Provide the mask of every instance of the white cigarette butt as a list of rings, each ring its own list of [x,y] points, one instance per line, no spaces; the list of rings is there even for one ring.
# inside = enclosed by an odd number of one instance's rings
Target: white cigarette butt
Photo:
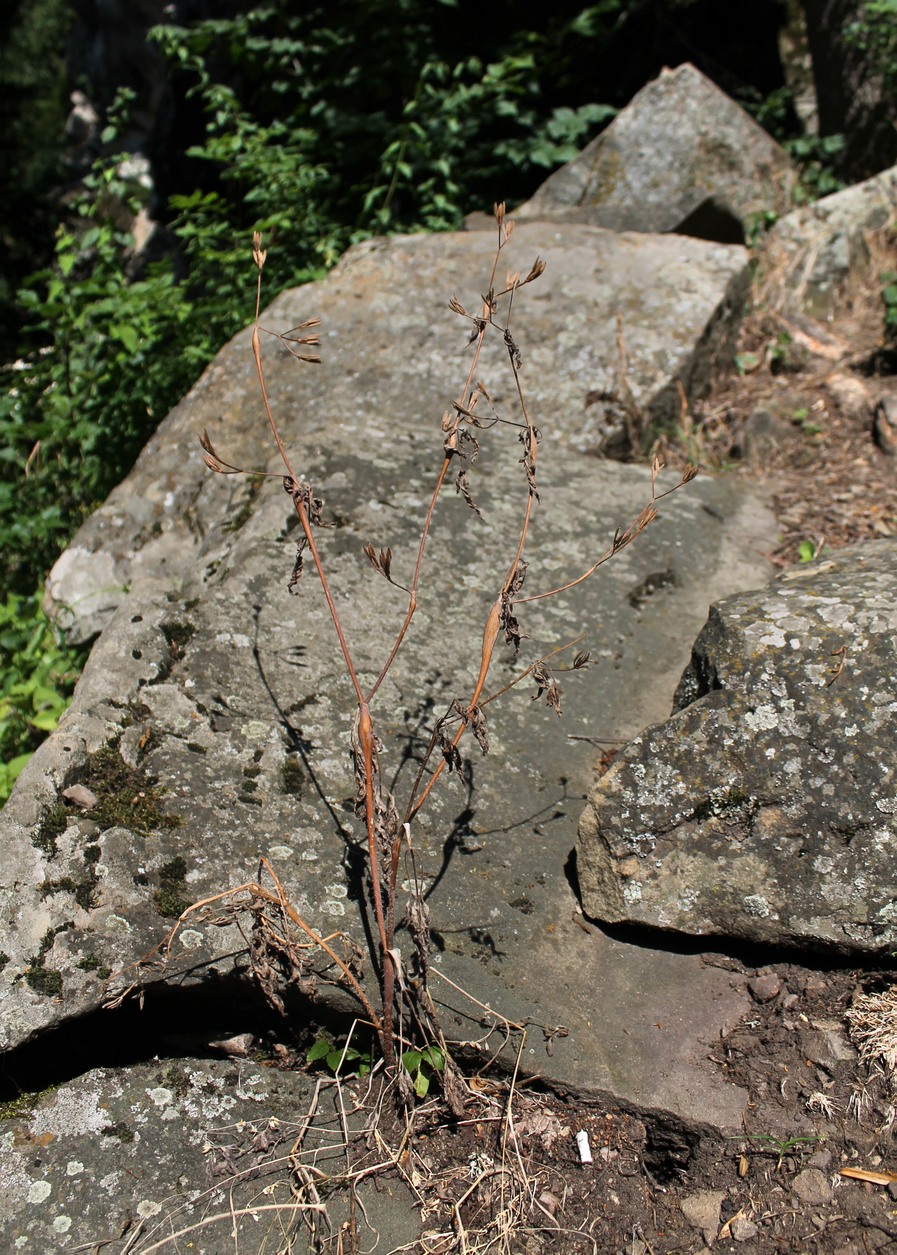
[[[593,1162],[593,1159],[590,1147],[589,1138],[587,1131],[582,1130],[577,1133],[577,1144],[582,1164],[589,1164]]]

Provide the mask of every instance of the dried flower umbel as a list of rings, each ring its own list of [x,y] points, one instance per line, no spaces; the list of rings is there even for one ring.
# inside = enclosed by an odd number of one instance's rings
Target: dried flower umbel
[[[310,981],[305,954],[292,956],[285,929],[273,932],[268,910],[273,902],[305,940],[321,941],[342,982],[356,994],[377,1033],[387,1068],[395,1064],[397,1040],[413,1032],[425,1042],[438,1041],[448,1064],[442,1080],[447,1096],[458,1089],[427,985],[430,941],[429,916],[424,900],[414,893],[402,909],[415,949],[413,970],[406,967],[396,945],[398,873],[403,846],[413,859],[412,825],[443,772],[463,771],[460,745],[468,730],[484,755],[491,745],[485,707],[528,678],[536,687],[535,695],[561,715],[561,693],[556,674],[587,667],[590,655],[578,650],[569,665],[559,667],[557,657],[578,645],[578,638],[533,661],[497,691],[488,691],[490,669],[501,638],[518,654],[526,637],[518,618],[520,608],[574,588],[643,532],[656,517],[657,480],[660,464],[654,461],[650,502],[629,526],[616,532],[605,552],[587,569],[557,588],[522,594],[528,568],[525,555],[533,513],[539,504],[538,473],[541,433],[532,419],[522,384],[523,352],[512,331],[512,314],[519,292],[542,276],[547,264],[538,256],[524,277],[516,270],[497,283],[498,264],[513,232],[503,204],[495,206],[497,241],[488,284],[479,309],[470,313],[455,296],[449,301],[450,310],[467,324],[471,359],[464,387],[441,416],[442,460],[436,475],[410,578],[406,585],[393,578],[393,549],[366,543],[362,552],[376,573],[408,596],[403,621],[374,684],[362,685],[315,536],[324,519],[324,502],[297,473],[284,444],[267,393],[261,347],[262,334],[272,335],[303,363],[319,362],[318,355],[305,351],[318,345],[318,336],[306,334],[320,322],[314,317],[285,333],[271,332],[259,325],[262,273],[267,256],[259,233],[253,238],[253,257],[257,273],[256,304],[252,346],[266,418],[283,466],[280,476],[300,525],[300,538],[288,588],[295,590],[308,556],[317,573],[354,698],[353,753],[356,810],[365,829],[370,892],[378,954],[372,955],[379,980],[379,1010],[359,982],[357,959],[342,958],[284,903],[281,889],[274,896],[255,885],[241,887],[254,913],[253,954],[263,985],[272,992],[276,964],[289,966],[296,980]],[[407,800],[400,806],[384,786],[381,771],[382,748],[373,713],[374,701],[406,638],[424,584],[426,555],[436,503],[452,473],[455,489],[472,511],[479,514],[470,483],[480,446],[476,433],[509,426],[516,434],[521,475],[521,506],[517,535],[508,539],[508,557],[503,574],[497,574],[494,598],[483,627],[476,676],[468,693],[456,696],[435,723]],[[513,418],[503,417],[477,377],[484,341],[495,334],[505,346],[515,385]],[[218,474],[252,473],[223,460],[206,432],[201,441],[208,468]],[[672,491],[689,481],[697,471],[689,465]]]

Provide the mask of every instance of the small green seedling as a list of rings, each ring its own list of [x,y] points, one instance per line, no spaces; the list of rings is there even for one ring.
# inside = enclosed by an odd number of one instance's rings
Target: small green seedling
[[[809,563],[829,553],[829,549],[824,543],[824,536],[815,540],[807,539],[801,542],[798,548],[798,555],[800,563]]]
[[[307,1052],[306,1059],[309,1064],[322,1063],[334,1074],[365,1076],[371,1071],[371,1056],[369,1051],[360,1051],[348,1043],[334,1046],[327,1038],[318,1038]]]
[[[445,1067],[445,1058],[442,1052],[435,1047],[430,1046],[420,1050],[407,1050],[402,1055],[402,1064],[411,1076],[415,1093],[419,1099],[425,1098],[429,1090],[433,1074],[437,1072],[441,1073]]]
[[[821,1137],[813,1135],[782,1138],[766,1134],[746,1134],[750,1141],[766,1143],[767,1145],[759,1149],[777,1156],[776,1171],[780,1170],[786,1157],[796,1152],[799,1158],[803,1151],[805,1143],[817,1143],[823,1140]]]
[[[735,354],[734,363],[737,372],[740,377],[752,373],[758,369],[761,364],[761,359],[757,353],[746,351]]]

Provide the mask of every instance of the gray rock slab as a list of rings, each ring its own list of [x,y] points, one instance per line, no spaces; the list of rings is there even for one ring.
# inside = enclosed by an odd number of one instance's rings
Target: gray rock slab
[[[741,240],[752,215],[788,210],[795,177],[788,155],[749,115],[697,69],[686,62],[647,84],[614,121],[572,161],[553,174],[517,212],[522,219],[552,218],[588,223],[621,231],[676,232],[712,239]]]
[[[517,302],[514,331],[524,349],[524,383],[547,448],[559,443],[582,454],[600,453],[622,430],[616,318],[622,318],[629,388],[647,423],[672,423],[680,412],[679,383],[691,398],[708,388],[714,371],[726,365],[748,288],[746,250],[681,238],[629,235],[560,224],[518,226],[498,272],[501,281],[509,267],[526,271],[539,253],[548,261],[546,273]],[[346,457],[354,464],[390,460],[398,444],[424,467],[436,460],[438,419],[462,387],[468,364],[466,324],[447,308],[453,294],[475,313],[488,282],[496,235],[495,231],[378,240],[352,248],[325,281],[282,294],[265,315],[266,325],[281,332],[314,314],[322,318],[323,365],[300,369],[283,348],[270,356],[268,384],[287,440],[297,446],[300,472],[313,478],[332,472]],[[49,605],[75,640],[88,640],[104,627],[126,592],[146,579],[193,587],[201,565],[223,560],[232,530],[250,515],[257,483],[205,476],[197,438],[206,423],[216,440],[226,438],[229,460],[256,468],[273,467],[246,332],[224,349],[186,400],[159,427],[129,477],[88,520],[55,565],[48,583]],[[489,362],[488,383],[499,406],[508,405],[514,392],[503,347]],[[247,272],[247,314],[254,294],[251,262]]]
[[[862,285],[879,277],[870,273],[873,251],[869,242],[892,224],[897,196],[897,167],[893,167],[869,179],[785,215],[772,228],[763,242],[759,255],[761,300],[769,307],[784,313],[803,312],[820,319],[830,319],[836,311],[841,293],[851,283]]]
[[[156,1061],[123,1069],[96,1069],[41,1096],[32,1109],[0,1121],[0,1249],[34,1253],[98,1249],[105,1251],[191,1250],[204,1255],[224,1255],[232,1251],[312,1250],[307,1221],[316,1219],[321,1238],[338,1231],[342,1216],[339,1199],[331,1197],[326,1216],[311,1210],[315,1200],[293,1170],[293,1161],[316,1175],[319,1183],[328,1172],[337,1176],[366,1155],[354,1142],[371,1113],[352,1101],[358,1087],[342,1083],[343,1125],[333,1080],[324,1082],[315,1099],[316,1080],[248,1063],[190,1059]],[[357,1221],[363,1246],[394,1250],[419,1239],[419,1221],[413,1198],[397,1178],[380,1190],[362,1179]],[[303,1131],[312,1110],[315,1120]]]
[[[580,825],[578,847],[580,881],[586,913],[602,921],[637,923],[694,935],[719,934],[753,941],[859,953],[893,949],[897,936],[893,889],[897,862],[894,815],[897,811],[895,653],[897,545],[886,541],[858,546],[780,576],[769,588],[714,605],[677,694],[678,714],[634,739],[594,788]]]
[[[181,929],[162,971],[138,973],[130,966],[160,942],[182,902],[204,898],[255,878],[261,854],[270,858],[297,910],[322,931],[345,930],[363,944],[365,911],[349,752],[353,704],[314,572],[289,596],[295,533],[279,479],[263,487],[211,475],[202,465],[193,435],[208,426],[223,458],[272,468],[246,335],[228,347],[147,448],[133,474],[76,541],[89,576],[92,554],[111,553],[129,584],[94,648],[69,713],[24,771],[0,819],[0,910],[7,961],[0,975],[0,1031],[5,1049],[99,1004],[134,979],[214,984],[220,974],[246,968],[244,935],[196,915]],[[480,1036],[476,1005],[447,982],[517,1021],[533,1019],[531,1067],[563,1083],[612,1089],[618,1098],[719,1126],[736,1124],[744,1095],[714,1075],[705,1046],[748,1005],[745,989],[699,961],[612,942],[572,919],[577,904],[565,874],[579,813],[603,739],[622,740],[665,714],[710,600],[764,580],[776,525],[764,505],[738,482],[700,478],[660,504],[662,517],[585,586],[520,611],[526,639],[518,663],[506,649],[494,665],[498,688],[534,659],[583,633],[596,665],[564,680],[563,721],[520,688],[487,708],[493,748],[485,759],[474,746],[466,778],[449,778],[413,827],[417,871],[428,892],[448,1027],[459,1039]],[[267,326],[289,327],[325,306],[325,331],[354,329],[344,373],[299,364],[274,347],[268,385],[287,437],[337,525],[319,537],[362,680],[376,676],[404,614],[405,597],[371,571],[361,545],[392,546],[394,577],[405,580],[442,450],[439,417],[455,394],[466,360],[448,340],[437,352],[425,334],[444,291],[469,282],[459,263],[489,258],[465,236],[363,249],[324,287],[286,295],[265,317]],[[432,715],[468,692],[478,669],[483,623],[512,552],[526,493],[514,432],[483,448],[470,480],[483,520],[450,492],[438,508],[417,616],[397,664],[373,705],[385,777],[401,802]],[[527,588],[535,592],[562,583],[588,566],[651,496],[649,472],[584,456],[556,407],[544,430]],[[608,233],[560,228],[550,239],[575,239],[540,326],[546,334],[582,314],[579,292]],[[586,321],[565,345],[558,389],[568,399],[581,395],[592,343]],[[532,369],[528,339],[518,326],[525,370],[544,399],[554,396],[545,368]],[[478,372],[499,406],[505,349]],[[62,791],[80,782],[97,797],[96,808],[59,804]],[[544,235],[520,229],[527,259],[535,243],[553,259]],[[325,984],[318,993],[331,1006],[337,993]],[[418,376],[407,365],[415,350],[421,354]]]

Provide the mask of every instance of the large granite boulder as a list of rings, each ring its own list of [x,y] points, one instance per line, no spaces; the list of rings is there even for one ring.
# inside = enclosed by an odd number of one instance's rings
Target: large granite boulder
[[[675,421],[681,411],[680,384],[690,398],[701,394],[730,357],[748,288],[748,254],[742,248],[555,224],[518,226],[512,255],[527,267],[540,252],[550,260],[547,271],[518,304],[515,331],[526,350],[525,384],[548,445],[561,445],[582,454],[601,454],[618,439],[633,415],[643,428]],[[389,458],[428,415],[441,415],[466,369],[459,320],[447,307],[453,292],[471,304],[487,281],[496,236],[489,232],[373,241],[351,249],[325,281],[282,296],[265,315],[266,325],[285,328],[314,312],[324,319],[324,363],[312,371],[289,370],[285,351],[272,369],[271,384],[289,436],[300,431],[314,468]],[[106,624],[126,593],[146,580],[195,582],[197,562],[221,561],[232,535],[251,515],[255,491],[243,481],[215,481],[205,473],[197,440],[204,424],[225,435],[233,462],[256,465],[262,451],[255,374],[246,334],[208,369],[201,382],[152,438],[133,472],[84,525],[54,567],[48,582],[49,605],[74,640],[88,641]],[[513,396],[510,370],[500,361],[491,370],[498,395]],[[619,362],[617,316],[621,319],[625,361]]]
[[[622,231],[673,232],[726,242],[743,242],[752,215],[786,212],[796,177],[787,154],[753,119],[695,67],[686,63],[648,83],[605,130],[571,162],[553,174],[518,211],[519,218],[572,220]]]
[[[873,257],[882,250],[874,242],[893,226],[897,201],[897,165],[861,183],[832,194],[782,217],[767,234],[760,251],[760,285],[758,298],[767,307],[784,313],[802,312],[823,320],[831,318],[845,289],[851,285],[863,287],[879,277],[870,273]]]
[[[246,940],[229,916],[220,928],[198,915],[188,920],[160,970],[130,967],[158,943],[184,904],[255,878],[260,855],[268,855],[297,911],[321,930],[345,929],[361,945],[369,922],[349,751],[353,702],[315,575],[306,573],[294,598],[286,590],[295,554],[291,507],[279,484],[209,474],[197,438],[206,426],[227,461],[276,471],[246,332],[234,339],[152,439],[131,475],[79,534],[50,583],[82,637],[103,626],[66,719],[24,770],[0,820],[0,915],[5,963],[0,974],[0,1044],[6,1049],[95,1008],[134,979],[230,990],[247,972]],[[445,1012],[446,1032],[470,1040],[483,1003],[547,1026],[547,1044],[530,1041],[526,1062],[570,1083],[608,1088],[640,1103],[731,1126],[739,1121],[743,1097],[706,1063],[708,1041],[745,1010],[744,982],[693,957],[635,950],[578,926],[565,869],[600,738],[626,738],[667,709],[709,600],[764,580],[775,521],[743,486],[701,478],[661,504],[662,518],[584,587],[526,610],[520,662],[508,650],[496,664],[495,685],[582,631],[596,665],[564,682],[564,723],[519,688],[487,708],[493,750],[448,781],[414,827],[417,873],[427,888],[434,938],[433,965],[479,1000]],[[445,307],[452,293],[472,309],[488,281],[493,241],[477,234],[380,241],[355,250],[324,283],[283,294],[264,315],[265,327],[284,329],[321,314],[324,364],[304,367],[274,340],[267,345],[268,391],[294,457],[326,503],[321,543],[362,679],[377,675],[403,616],[405,598],[373,572],[361,546],[392,547],[394,578],[405,581],[442,451],[440,420],[468,370],[466,326]],[[650,472],[591,457],[591,391],[613,386],[615,312],[625,310],[631,386],[647,408],[680,377],[695,384],[732,321],[731,301],[743,280],[744,250],[675,237],[625,236],[559,224],[521,227],[512,240],[514,266],[546,256],[547,274],[518,296],[515,327],[534,418],[543,433],[527,589],[545,590],[587,567],[650,497]],[[468,690],[478,664],[484,620],[508,560],[526,491],[516,431],[487,431],[469,481],[483,520],[452,492],[440,501],[413,630],[374,706],[389,786],[405,795],[431,715]],[[477,371],[503,415],[512,396],[505,345],[499,337]],[[316,994],[330,1009],[347,997],[324,982]],[[676,1025],[676,1040],[658,1038],[654,1021]],[[595,970],[601,971],[601,1010],[594,1008]]]
[[[645,925],[690,934],[858,953],[875,953],[897,945],[897,907],[893,898],[897,864],[897,544],[885,540],[860,546],[780,576],[767,590],[740,595],[714,606],[678,689],[673,718],[637,736],[593,789],[579,828],[578,867],[585,911],[600,921]]]

